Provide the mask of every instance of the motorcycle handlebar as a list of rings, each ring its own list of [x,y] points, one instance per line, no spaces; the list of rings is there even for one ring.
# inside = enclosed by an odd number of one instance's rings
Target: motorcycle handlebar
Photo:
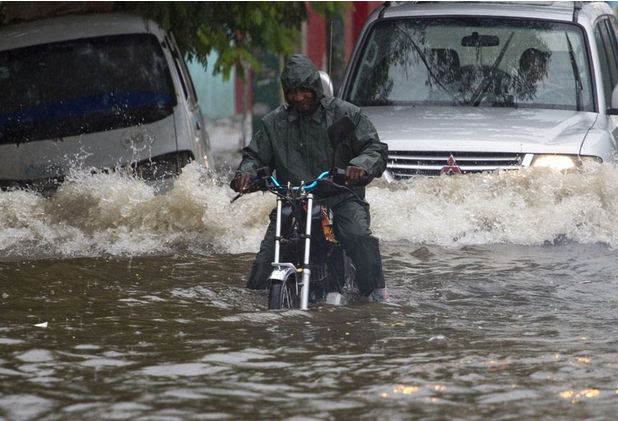
[[[359,187],[366,186],[373,179],[368,176],[362,176],[357,183],[352,184],[348,184],[346,180],[346,169],[337,168],[332,171],[323,171],[316,179],[298,186],[289,186],[281,185],[279,181],[273,176],[263,169],[259,169],[257,177],[253,177],[251,185],[247,193],[258,191],[272,191],[278,193],[285,191],[299,192],[301,189],[305,192],[310,192],[316,189],[321,182],[327,182],[336,187],[343,189],[350,189],[350,187]],[[231,201],[233,202],[244,194],[240,193]]]
[[[297,186],[286,187],[281,185],[277,179],[273,176],[269,177],[273,187],[277,189],[288,189],[293,191],[297,191],[302,189],[307,192],[314,190],[318,185],[322,181],[327,180],[331,175],[330,171],[326,171],[322,173],[316,178],[308,183]]]
[[[298,186],[293,186],[289,187],[281,185],[277,179],[273,176],[269,176],[265,178],[258,179],[256,183],[267,184],[260,190],[269,190],[271,187],[279,190],[285,189],[289,189],[293,191],[298,191],[302,189],[307,192],[311,191],[317,188],[320,183],[325,181],[337,186],[346,188],[360,186],[366,186],[372,179],[368,176],[362,176],[356,183],[352,184],[347,183],[346,178],[346,169],[337,168],[333,171],[326,171],[320,174],[316,179]],[[262,181],[266,179],[266,183]]]

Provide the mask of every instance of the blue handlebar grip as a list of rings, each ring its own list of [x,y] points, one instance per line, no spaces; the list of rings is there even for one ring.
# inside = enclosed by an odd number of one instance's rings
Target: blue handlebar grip
[[[273,184],[275,186],[278,188],[282,187],[280,185],[280,184],[277,179],[273,176],[270,177]]]
[[[324,171],[324,172],[320,174],[317,178],[310,183],[305,185],[304,188],[305,191],[310,191],[316,188],[319,182],[326,178],[330,175],[330,171]],[[273,185],[278,189],[283,189],[283,188],[278,181],[274,176],[270,177]],[[296,186],[291,188],[293,189],[291,190],[295,191],[299,190],[302,186]]]

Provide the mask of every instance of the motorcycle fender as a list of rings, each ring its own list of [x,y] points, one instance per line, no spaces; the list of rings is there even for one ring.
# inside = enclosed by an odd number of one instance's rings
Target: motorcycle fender
[[[295,271],[290,268],[277,268],[272,271],[272,272],[269,278],[270,279],[272,280],[283,281],[287,279],[292,275],[294,275]]]

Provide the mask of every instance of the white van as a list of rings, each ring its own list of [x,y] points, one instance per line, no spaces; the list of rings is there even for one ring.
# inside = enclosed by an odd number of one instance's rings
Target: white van
[[[3,27],[0,32],[0,186],[4,188],[14,186],[48,187],[62,180],[72,167],[100,170],[130,167],[146,179],[156,179],[177,173],[184,165],[193,160],[208,167],[211,163],[209,141],[190,75],[172,36],[166,33],[155,23],[139,17],[115,14],[93,14],[80,16],[64,16]]]

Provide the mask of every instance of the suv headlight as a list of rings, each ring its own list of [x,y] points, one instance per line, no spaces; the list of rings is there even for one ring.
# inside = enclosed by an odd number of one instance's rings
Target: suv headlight
[[[599,163],[603,161],[597,157],[584,157],[576,155],[541,155],[535,155],[530,167],[537,168],[545,168],[558,171],[566,171],[575,169],[582,166],[586,162],[595,162]]]

